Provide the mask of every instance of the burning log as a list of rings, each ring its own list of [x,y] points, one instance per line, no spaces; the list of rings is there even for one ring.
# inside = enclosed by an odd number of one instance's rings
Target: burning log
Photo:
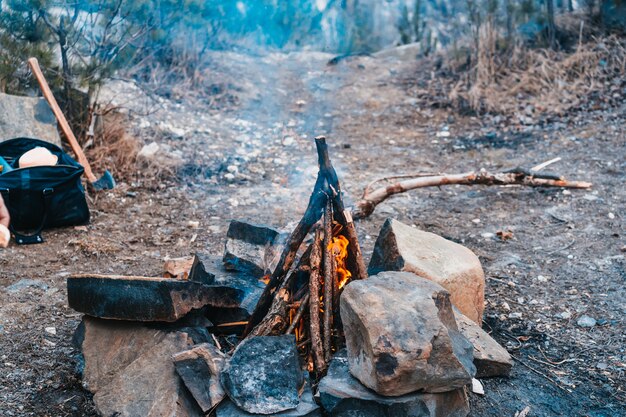
[[[315,368],[321,371],[325,369],[325,361],[321,336],[320,317],[320,270],[322,259],[322,243],[320,230],[318,229],[315,234],[311,256],[311,268],[309,284],[309,289],[310,301],[309,305],[310,323],[311,348],[313,355],[313,359]]]
[[[332,356],[331,347],[333,302],[334,298],[334,292],[336,277],[336,269],[334,263],[334,258],[331,251],[332,245],[332,205],[329,199],[324,214],[324,241],[323,245],[324,285],[324,290],[323,333],[324,337],[323,341],[324,357],[326,363],[329,363]]]
[[[418,188],[431,187],[436,187],[444,185],[458,184],[471,186],[476,185],[520,185],[534,187],[556,187],[586,189],[592,186],[591,182],[575,181],[569,181],[561,176],[553,174],[544,174],[537,172],[546,166],[546,162],[528,170],[519,168],[500,173],[491,173],[483,171],[458,174],[421,174],[383,178],[372,182],[365,188],[362,198],[356,204],[354,215],[355,219],[362,219],[372,214],[377,205],[394,195]],[[399,180],[404,179],[383,187],[372,190],[374,184],[385,181]],[[548,162],[556,162],[556,159]]]

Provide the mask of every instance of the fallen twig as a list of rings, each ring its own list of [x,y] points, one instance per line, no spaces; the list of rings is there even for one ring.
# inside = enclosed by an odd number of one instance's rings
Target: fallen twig
[[[475,185],[520,185],[534,187],[557,187],[586,189],[592,186],[591,182],[575,181],[569,181],[555,175],[541,175],[532,170],[515,169],[509,172],[491,173],[484,171],[474,171],[461,174],[444,174],[429,176],[421,176],[396,182],[372,191],[366,189],[360,201],[356,203],[353,217],[357,219],[364,218],[372,214],[377,205],[396,194],[419,188],[457,184],[470,186]],[[547,162],[532,169],[546,167]],[[548,162],[557,162],[553,160]]]

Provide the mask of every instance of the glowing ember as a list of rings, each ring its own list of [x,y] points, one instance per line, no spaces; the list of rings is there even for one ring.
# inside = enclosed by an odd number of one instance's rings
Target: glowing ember
[[[344,236],[340,235],[336,237],[333,237],[331,243],[329,244],[329,248],[334,256],[336,261],[336,269],[338,281],[338,288],[340,289],[348,282],[352,275],[350,271],[346,268],[346,261],[348,253],[347,249],[349,242]]]

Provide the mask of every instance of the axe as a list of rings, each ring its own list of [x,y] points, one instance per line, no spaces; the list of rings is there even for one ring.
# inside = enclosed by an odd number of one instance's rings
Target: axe
[[[115,180],[107,169],[101,178],[97,179],[93,172],[89,163],[84,153],[71,129],[52,92],[43,74],[36,58],[29,58],[28,63],[41,88],[43,95],[50,106],[62,130],[79,162],[84,168],[85,175],[95,190],[106,190],[115,188]]]

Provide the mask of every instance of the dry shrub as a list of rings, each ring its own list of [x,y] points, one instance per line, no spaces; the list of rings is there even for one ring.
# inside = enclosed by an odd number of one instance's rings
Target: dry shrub
[[[163,140],[159,140],[159,153],[143,158],[140,152],[145,143],[149,143],[157,139],[159,133],[151,131],[149,138],[143,139],[129,133],[131,122],[128,116],[113,109],[101,112],[97,117],[97,121],[91,145],[86,152],[95,173],[99,174],[108,169],[117,181],[133,182],[144,186],[151,187],[157,185],[165,180],[175,178],[181,161],[169,154],[170,148]]]
[[[129,134],[127,129],[128,123],[127,116],[115,111],[111,110],[102,112],[98,115],[91,146],[87,149],[86,153],[94,172],[99,173],[103,172],[108,169],[117,180],[124,180],[129,181],[133,179],[137,171],[137,156],[141,146],[139,142],[136,138]]]
[[[558,51],[547,49],[532,49],[517,44],[510,52],[498,54],[495,51],[495,34],[487,27],[481,31],[476,64],[471,75],[473,82],[459,81],[451,90],[449,97],[454,103],[467,102],[474,111],[512,114],[529,105],[533,106],[537,112],[546,112],[561,115],[594,99],[606,100],[624,81],[626,66],[626,40],[613,36],[602,38],[593,38],[587,42],[578,44],[572,52]]]

